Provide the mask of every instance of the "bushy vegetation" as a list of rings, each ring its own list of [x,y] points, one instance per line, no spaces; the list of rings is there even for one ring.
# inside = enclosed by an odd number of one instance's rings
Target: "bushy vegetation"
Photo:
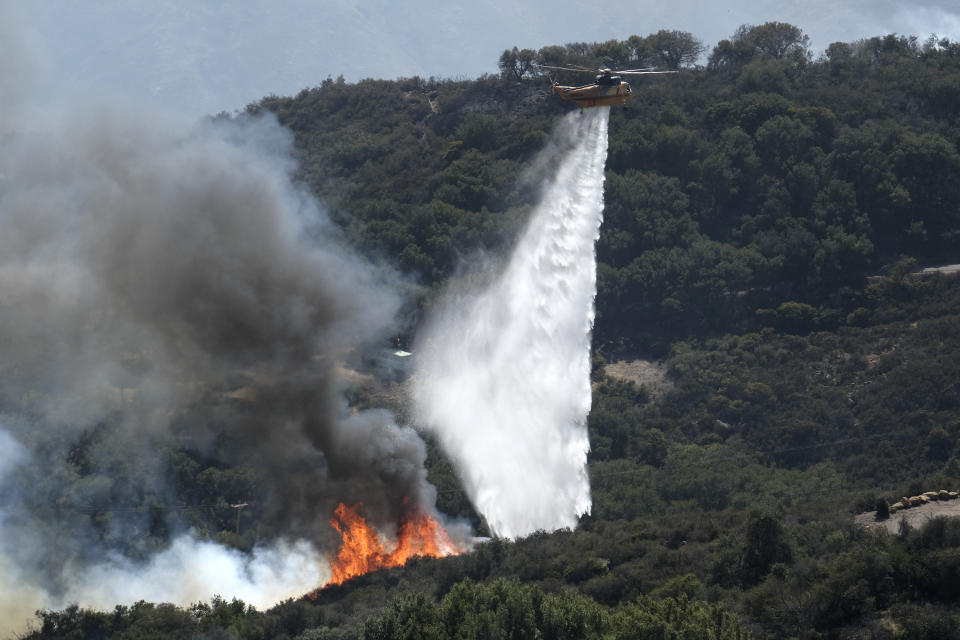
[[[542,65],[682,68],[678,75],[636,81],[633,101],[612,111],[599,262],[590,470],[595,507],[577,530],[485,543],[464,556],[412,562],[405,567],[366,576],[263,612],[219,599],[187,609],[145,602],[106,613],[79,609],[41,613],[35,637],[447,638],[746,638],[960,638],[960,524],[942,517],[895,535],[855,526],[852,514],[924,489],[959,488],[960,405],[960,279],[943,274],[917,275],[915,267],[960,262],[955,249],[960,230],[960,44],[891,35],[832,45],[814,60],[801,30],[788,24],[743,27],[711,50],[705,67],[692,67],[704,47],[689,34],[665,31],[621,41],[505,51],[497,75],[474,80],[327,81],[292,98],[270,97],[246,108],[249,113],[269,111],[294,132],[302,182],[328,202],[334,218],[360,250],[391,263],[423,283],[423,305],[474,251],[506,252],[537,195],[532,161],[569,105],[549,97]],[[204,534],[244,549],[259,536],[255,507],[244,514],[243,536],[231,534],[237,491],[256,492],[256,480],[241,467],[217,467],[172,446],[171,474],[193,503],[212,506],[179,515]],[[658,392],[604,374],[604,362],[640,356],[659,361],[670,385]],[[478,522],[441,452],[431,449],[429,462],[442,509]],[[78,483],[97,434],[76,445]],[[160,545],[165,531],[159,520],[150,531]]]

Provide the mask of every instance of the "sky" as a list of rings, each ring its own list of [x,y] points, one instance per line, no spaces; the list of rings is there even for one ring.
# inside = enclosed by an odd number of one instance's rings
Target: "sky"
[[[815,57],[831,43],[893,33],[918,36],[922,41],[932,34],[960,41],[960,4],[953,0],[736,0],[729,2],[626,0],[487,0],[483,2],[452,0],[111,0],[0,0],[0,49],[8,56],[4,34],[17,39],[30,54],[19,72],[35,96],[63,98],[121,95],[184,114],[199,115],[240,109],[266,95],[291,95],[342,74],[350,83],[367,77],[390,79],[413,76],[469,79],[497,71],[496,62],[504,49],[515,47],[537,49],[545,45],[600,41],[647,35],[662,29],[689,31],[711,49],[720,40],[729,37],[740,25],[779,21],[798,25],[810,38]],[[0,77],[0,91],[10,84]]]

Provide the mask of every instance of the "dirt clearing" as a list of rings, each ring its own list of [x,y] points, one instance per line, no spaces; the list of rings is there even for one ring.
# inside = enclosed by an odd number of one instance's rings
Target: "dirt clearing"
[[[891,533],[895,534],[899,532],[901,521],[905,520],[912,528],[919,528],[927,521],[939,516],[960,517],[960,500],[952,500],[948,501],[934,501],[912,508],[898,511],[890,516],[886,521],[876,521],[874,512],[863,513],[856,516],[854,521],[868,528],[878,529],[884,527]]]
[[[645,387],[651,398],[656,399],[672,389],[672,385],[666,376],[666,367],[661,363],[640,359],[629,361],[623,360],[608,364],[603,368],[607,376],[632,382],[639,387]]]

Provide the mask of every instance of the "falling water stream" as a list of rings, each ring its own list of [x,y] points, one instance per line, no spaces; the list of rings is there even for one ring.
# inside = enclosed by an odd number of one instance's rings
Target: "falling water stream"
[[[469,497],[494,535],[513,538],[534,532],[576,526],[578,517],[592,509],[586,465],[589,442],[585,420],[591,404],[590,373],[590,335],[594,318],[596,283],[595,243],[601,222],[609,108],[604,107],[567,115],[560,134],[570,137],[556,170],[544,183],[541,199],[531,214],[530,222],[502,273],[480,291],[451,292],[436,310],[419,338],[414,396],[418,420],[435,434],[455,465]]]

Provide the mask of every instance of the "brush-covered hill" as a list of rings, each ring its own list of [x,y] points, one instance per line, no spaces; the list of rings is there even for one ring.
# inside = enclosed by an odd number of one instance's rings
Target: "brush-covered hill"
[[[775,23],[743,28],[711,49],[706,66],[690,66],[693,36],[668,32],[610,42],[504,52],[497,74],[467,82],[419,78],[351,83],[330,79],[293,97],[268,97],[230,118],[270,112],[295,135],[299,180],[324,200],[351,244],[413,277],[421,286],[419,309],[478,251],[495,256],[508,251],[537,195],[538,178],[550,169],[532,164],[572,106],[550,95],[549,80],[534,63],[635,68],[652,63],[680,69],[680,74],[636,80],[633,101],[611,111],[604,222],[597,248],[599,265],[590,469],[595,508],[576,530],[484,543],[465,556],[413,562],[262,611],[219,599],[187,609],[146,603],[105,613],[75,609],[41,613],[33,637],[447,638],[455,637],[960,638],[960,521],[941,519],[891,535],[854,525],[853,514],[929,489],[960,489],[960,278],[939,273],[916,274],[917,268],[960,262],[960,44],[891,35],[833,45],[814,59],[799,28]],[[429,461],[441,511],[477,520],[441,452],[431,449]],[[669,383],[656,391],[605,374],[606,363],[639,357],[658,360]],[[195,513],[213,535],[247,549],[256,542],[256,526],[233,539],[229,509],[217,520]],[[353,393],[356,406],[389,405],[405,418],[403,396],[372,384]],[[205,478],[202,461],[182,462],[183,483]],[[203,499],[222,500],[223,484],[207,483]],[[414,307],[401,342],[414,334],[419,311]],[[243,481],[243,469],[217,469],[215,473]]]

